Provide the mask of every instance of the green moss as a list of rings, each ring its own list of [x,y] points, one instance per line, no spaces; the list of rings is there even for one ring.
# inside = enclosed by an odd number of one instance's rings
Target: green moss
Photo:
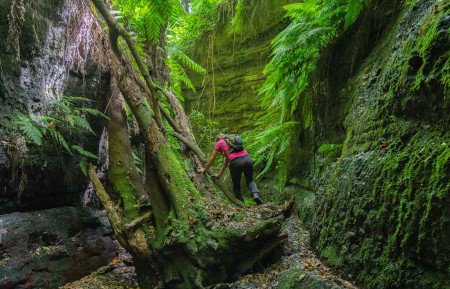
[[[245,216],[245,215],[241,213],[238,213],[234,215],[233,218],[234,221],[239,222],[243,220]]]
[[[382,41],[343,91],[351,91],[349,111],[345,121],[347,132],[341,156],[336,162],[324,164],[321,169],[322,174],[318,186],[319,190],[312,216],[308,220],[318,252],[332,265],[339,266],[369,288],[447,288],[450,284],[450,231],[450,131],[448,78],[449,38],[448,28],[443,31],[443,22],[450,13],[450,5],[442,3],[435,5],[418,0],[414,5],[406,7]]]
[[[231,244],[229,242],[235,238],[235,237],[240,235],[239,231],[235,229],[227,227],[228,228],[219,229],[215,235],[218,242],[219,248],[226,249],[228,249]]]
[[[338,289],[339,287],[326,282],[320,277],[315,275],[309,271],[305,270],[301,267],[297,266],[293,266],[295,267],[290,268],[287,272],[283,274],[280,281],[276,287],[276,289],[295,289],[299,288],[318,289]]]
[[[343,261],[342,257],[338,255],[335,248],[331,246],[327,246],[322,252],[322,257],[331,265],[337,267],[339,267],[343,265]]]
[[[207,68],[207,72],[205,76],[192,75],[193,82],[196,87],[197,94],[186,91],[188,109],[199,111],[208,116],[218,123],[214,128],[214,130],[241,133],[255,127],[255,122],[264,115],[264,111],[260,104],[258,90],[264,80],[263,70],[270,57],[271,49],[270,41],[285,27],[283,6],[294,1],[291,0],[256,0],[247,2],[243,17],[244,21],[243,29],[239,34],[231,33],[229,26],[222,23],[215,32],[198,42],[191,53],[192,57],[203,66]],[[197,135],[201,134],[198,128],[194,130]],[[223,23],[228,23],[228,19],[224,19]]]

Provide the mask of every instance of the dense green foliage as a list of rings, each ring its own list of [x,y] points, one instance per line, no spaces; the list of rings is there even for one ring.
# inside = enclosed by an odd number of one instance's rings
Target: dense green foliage
[[[182,98],[182,88],[181,84],[190,89],[196,94],[195,88],[185,68],[192,72],[203,75],[209,67],[205,68],[200,66],[188,56],[189,52],[200,39],[210,39],[210,43],[214,43],[215,33],[217,27],[224,24],[223,20],[225,16],[233,18],[231,22],[226,24],[230,27],[232,33],[239,33],[242,29],[244,4],[242,0],[195,0],[190,3],[190,11],[178,18],[175,25],[170,26],[169,32],[167,37],[168,41],[168,58],[167,63],[171,70],[171,77],[173,82],[172,89],[174,89],[178,96]],[[215,62],[213,55],[214,45],[208,46],[208,52],[211,56],[210,62]],[[208,66],[214,66],[214,64],[210,63]]]
[[[53,101],[45,108],[47,109],[39,114],[30,113],[28,114],[18,113],[13,125],[21,134],[25,139],[27,144],[36,146],[49,145],[49,141],[53,142],[56,147],[59,147],[70,154],[77,153],[81,158],[80,165],[82,170],[86,175],[87,167],[86,158],[95,159],[97,158],[95,154],[90,152],[79,145],[75,143],[71,144],[68,140],[71,135],[80,135],[84,133],[94,133],[87,119],[88,116],[97,117],[107,117],[96,109],[81,106],[81,104],[92,101],[81,97],[65,97],[60,100]],[[23,152],[28,149],[22,148]]]
[[[133,34],[136,41],[136,46],[143,58],[148,58],[147,53],[151,46],[158,46],[157,50],[164,51],[162,60],[170,69],[170,83],[162,85],[169,85],[178,97],[182,98],[181,89],[183,85],[190,89],[195,90],[187,74],[186,69],[200,74],[204,73],[204,69],[190,58],[184,51],[182,43],[185,43],[179,40],[180,35],[192,37],[192,31],[186,31],[179,27],[186,27],[185,23],[189,17],[184,8],[181,1],[177,0],[165,1],[160,0],[142,1],[118,0],[113,2],[114,6],[119,10],[114,11],[117,20]],[[162,67],[153,67],[150,69],[162,69]]]
[[[304,93],[309,83],[309,79],[316,66],[321,52],[333,39],[338,33],[347,28],[354,22],[362,9],[365,1],[358,0],[326,1],[310,0],[285,6],[288,15],[292,20],[288,27],[273,40],[273,57],[265,70],[268,77],[261,89],[263,96],[262,100],[264,105],[281,109],[281,115],[297,110],[300,99],[303,112],[304,126],[309,126],[311,121],[310,102],[308,95]]]
[[[284,196],[307,200],[298,207],[299,216],[310,226],[314,247],[327,263],[344,271],[369,288],[450,288],[450,174],[450,97],[449,3],[442,1],[415,0],[404,3],[399,1],[398,10],[380,13],[392,17],[376,32],[385,34],[367,42],[374,46],[360,55],[355,48],[351,72],[338,80],[315,72],[323,70],[330,74],[341,63],[324,63],[335,59],[326,53],[334,48],[341,53],[344,48],[341,41],[369,38],[374,30],[361,27],[377,20],[356,22],[366,4],[375,12],[384,2],[373,0],[306,0],[286,6],[286,28],[272,40],[272,55],[261,78],[255,62],[266,63],[270,31],[253,29],[247,20],[250,0],[193,0],[188,6],[185,1],[139,0],[115,0],[113,14],[134,37],[140,54],[150,60],[156,50],[170,69],[170,79],[159,84],[169,87],[181,100],[185,91],[202,94],[192,78],[202,78],[202,85],[211,83],[214,103],[206,113],[192,109],[190,117],[200,143],[210,144],[222,123],[207,115],[215,115],[215,92],[220,90],[227,98],[221,112],[238,114],[240,107],[246,106],[252,101],[236,92],[232,82],[249,81],[260,94],[264,116],[253,112],[238,116],[242,123],[230,123],[234,127],[257,127],[245,133],[246,145],[259,170],[258,177],[270,176],[284,192],[273,198],[280,202]],[[64,160],[81,161],[82,170],[86,171],[86,160],[98,158],[85,148],[82,139],[94,132],[88,119],[105,117],[99,110],[86,107],[89,101],[79,97],[66,97],[51,103],[38,113],[23,113],[17,115],[10,130],[18,142],[9,144],[8,158],[17,144],[33,165],[40,166],[45,156],[55,152],[59,162],[54,168],[64,167]],[[189,222],[192,228],[211,221],[203,207],[202,198],[185,174],[178,140],[171,135],[173,129],[165,122],[168,142],[158,148],[161,167],[171,178],[171,190],[178,193],[180,187],[186,188],[192,198],[172,197],[172,205],[180,211],[171,211],[164,234],[160,226],[156,249],[164,248],[168,241],[186,243],[190,252],[208,251],[221,252],[234,246],[229,240],[242,234],[235,228],[225,230],[215,228],[218,238],[213,240],[209,227],[192,230],[184,225]],[[314,129],[320,130],[339,130],[335,139],[313,135],[310,151],[314,160],[308,169],[313,175],[306,185],[297,175],[290,180],[287,188],[289,158],[303,148],[294,147],[294,142]],[[123,139],[131,132],[131,144],[139,133],[132,111],[124,104],[130,129],[110,143],[112,155],[119,156]],[[301,276],[303,270],[294,266],[289,269],[278,286],[282,288],[301,286],[309,281]],[[145,175],[144,148],[140,145],[121,158],[136,164],[139,175]],[[117,190],[128,191],[129,195],[122,195],[130,220],[139,216],[139,203],[131,201],[133,183]],[[323,110],[318,113],[311,107],[323,105],[333,97],[338,98],[340,111]],[[343,123],[319,124],[322,114],[336,113]],[[111,169],[109,174],[126,183],[128,168],[124,166],[117,170]],[[190,52],[198,45],[206,60],[201,66]],[[220,59],[222,66],[216,66],[218,46],[233,52]],[[322,82],[326,86],[323,99],[313,89]],[[201,222],[191,219],[189,214],[196,210]],[[219,76],[223,67],[237,71]],[[237,214],[230,218],[240,223],[245,217]],[[215,89],[215,77],[220,78],[222,87]],[[150,104],[143,100],[144,110],[150,111]],[[360,37],[349,37],[354,31],[361,32]],[[120,164],[120,159],[111,158],[111,163]],[[163,107],[169,111],[169,105],[162,100]],[[189,267],[181,260],[177,265]],[[363,15],[371,19],[370,11]],[[208,258],[220,260],[214,254]]]
[[[318,250],[328,263],[341,268],[371,288],[447,288],[448,254],[448,164],[448,92],[449,53],[448,44],[448,4],[438,1],[411,1],[389,5],[382,1],[305,1],[287,6],[290,24],[273,42],[273,57],[266,69],[267,79],[261,90],[263,103],[267,110],[265,118],[259,120],[259,128],[247,134],[247,140],[252,155],[263,167],[261,171],[271,178],[275,177],[284,185],[287,158],[298,153],[291,140],[311,130],[340,130],[334,135],[311,145],[312,168],[314,185],[319,189],[320,197],[299,209],[301,216],[310,221]],[[333,75],[347,68],[347,62],[326,63],[321,57],[330,54],[328,48],[351,58],[352,66],[344,77]],[[221,86],[224,95],[232,99],[228,104],[236,108],[246,104],[242,96],[238,98]],[[226,71],[216,74],[222,85],[240,76]],[[335,42],[352,39],[355,50],[343,51],[346,45],[337,46]],[[324,97],[315,100],[314,86],[323,84]],[[313,103],[320,114],[335,113],[341,115],[323,120],[321,115],[313,115]],[[229,41],[222,26],[216,33],[221,33],[216,41]],[[343,123],[313,123],[317,119],[325,121],[342,118]],[[370,7],[361,21],[356,21],[366,4]],[[233,61],[248,58],[252,53],[241,53]],[[326,110],[321,107],[339,102],[340,106]],[[380,17],[399,19],[398,22],[380,21]],[[219,59],[224,62],[229,55],[222,52]],[[314,75],[319,69],[330,74],[326,75]],[[371,52],[380,39],[385,39],[376,50]],[[358,62],[370,57],[361,69]],[[301,181],[293,180],[289,183],[303,186]],[[366,25],[379,25],[379,31]],[[387,140],[387,147],[383,146],[382,140]]]
[[[277,173],[277,177],[280,187],[284,186],[287,176],[286,164],[288,155],[288,150],[296,131],[300,128],[292,122],[292,114],[300,109],[302,122],[300,127],[310,127],[312,120],[312,112],[311,108],[312,102],[311,95],[305,92],[310,83],[311,75],[316,69],[321,53],[336,37],[340,33],[346,30],[357,18],[367,1],[359,0],[324,1],[310,0],[285,6],[290,22],[287,28],[283,31],[272,41],[273,47],[273,55],[264,72],[268,77],[260,89],[262,105],[268,109],[268,114],[260,124],[260,128],[250,134],[258,140],[250,149],[255,155],[258,163],[265,162],[265,167],[260,175],[261,176],[275,168]],[[270,142],[270,146],[262,145]],[[277,137],[273,138],[275,132]]]
[[[120,10],[115,13],[120,16],[116,17],[130,29],[134,32],[139,42],[159,42],[162,29],[170,22],[176,22],[184,12],[181,2],[178,0],[150,0],[152,1],[144,0],[137,1],[133,0],[116,0],[112,3]]]

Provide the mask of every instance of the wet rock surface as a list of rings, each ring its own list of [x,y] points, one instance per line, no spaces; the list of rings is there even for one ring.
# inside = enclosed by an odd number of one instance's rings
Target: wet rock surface
[[[69,207],[25,213],[14,213],[0,216],[0,289],[50,288],[56,288],[66,283],[80,278],[110,263],[119,253],[119,246],[115,239],[106,217],[104,213],[85,209]]]
[[[337,158],[328,163],[317,158],[315,170],[317,200],[313,204],[313,216],[307,221],[315,248],[326,261],[340,268],[369,288],[385,289],[402,288],[449,288],[450,284],[450,209],[450,158],[449,77],[450,35],[448,31],[447,20],[450,13],[450,3],[446,1],[418,0],[402,6],[400,12],[386,29],[356,72],[336,94],[321,95],[335,98],[346,108],[341,111],[345,117],[342,122],[345,134],[341,140],[329,138],[317,144],[341,144],[342,150]],[[322,112],[322,103],[318,97],[317,106]],[[327,120],[319,115],[317,123]],[[384,2],[378,0],[380,7],[384,7]],[[359,42],[349,42],[355,46]],[[323,131],[331,131],[325,127]]]

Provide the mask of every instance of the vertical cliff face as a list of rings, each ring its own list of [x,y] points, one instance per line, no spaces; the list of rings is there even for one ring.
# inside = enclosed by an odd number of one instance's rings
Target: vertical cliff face
[[[241,32],[237,33],[232,32],[230,27],[221,24],[218,29],[204,36],[196,46],[192,54],[194,59],[200,64],[207,69],[206,76],[194,76],[193,82],[197,89],[197,93],[189,93],[186,102],[189,111],[195,110],[199,111],[213,119],[217,123],[215,128],[229,132],[240,133],[255,127],[255,123],[264,113],[258,97],[258,90],[264,80],[263,69],[270,59],[271,49],[271,40],[287,25],[282,6],[295,1],[283,0],[256,0],[247,1],[243,15],[243,28]],[[225,16],[225,23],[229,23],[229,16]]]
[[[448,288],[450,284],[450,156],[449,135],[450,87],[449,79],[450,71],[450,5],[444,1],[417,0],[407,4],[395,1],[400,9],[373,44],[374,49],[370,52],[352,76],[348,66],[338,75],[332,72],[331,77],[319,79],[329,93],[316,94],[316,122],[314,140],[317,145],[308,147],[316,161],[309,163],[318,178],[316,184],[317,198],[310,210],[309,222],[317,249],[328,262],[342,268],[370,288]],[[331,158],[317,153],[313,150],[328,142],[343,149]],[[337,118],[333,119],[319,107],[326,107],[327,101],[337,103]],[[342,76],[342,72],[350,76],[349,80],[332,82]],[[364,28],[364,22],[359,22],[355,28],[359,31]],[[377,1],[380,8],[384,1]],[[327,95],[336,96],[332,101]]]
[[[4,212],[14,210],[11,202],[16,200],[17,188],[24,189],[23,202],[29,202],[25,207],[45,207],[45,196],[52,196],[51,201],[62,204],[70,203],[84,185],[79,174],[79,169],[66,162],[62,169],[56,152],[45,152],[46,156],[32,160],[22,157],[18,147],[17,133],[10,124],[18,112],[31,112],[39,115],[51,101],[58,100],[65,96],[82,96],[100,101],[103,95],[108,92],[108,74],[102,67],[100,59],[95,51],[98,42],[96,24],[85,1],[44,1],[0,0],[0,75],[0,104],[2,108],[0,115],[0,167],[2,177],[0,181],[0,205],[9,205],[2,208]],[[94,146],[97,136],[83,136],[87,138],[81,141],[88,146]]]

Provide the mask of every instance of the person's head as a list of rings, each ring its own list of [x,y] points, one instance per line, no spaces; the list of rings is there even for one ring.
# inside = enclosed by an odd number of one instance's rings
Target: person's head
[[[216,141],[221,140],[219,139],[224,139],[225,138],[225,134],[223,133],[219,133],[216,137]]]

